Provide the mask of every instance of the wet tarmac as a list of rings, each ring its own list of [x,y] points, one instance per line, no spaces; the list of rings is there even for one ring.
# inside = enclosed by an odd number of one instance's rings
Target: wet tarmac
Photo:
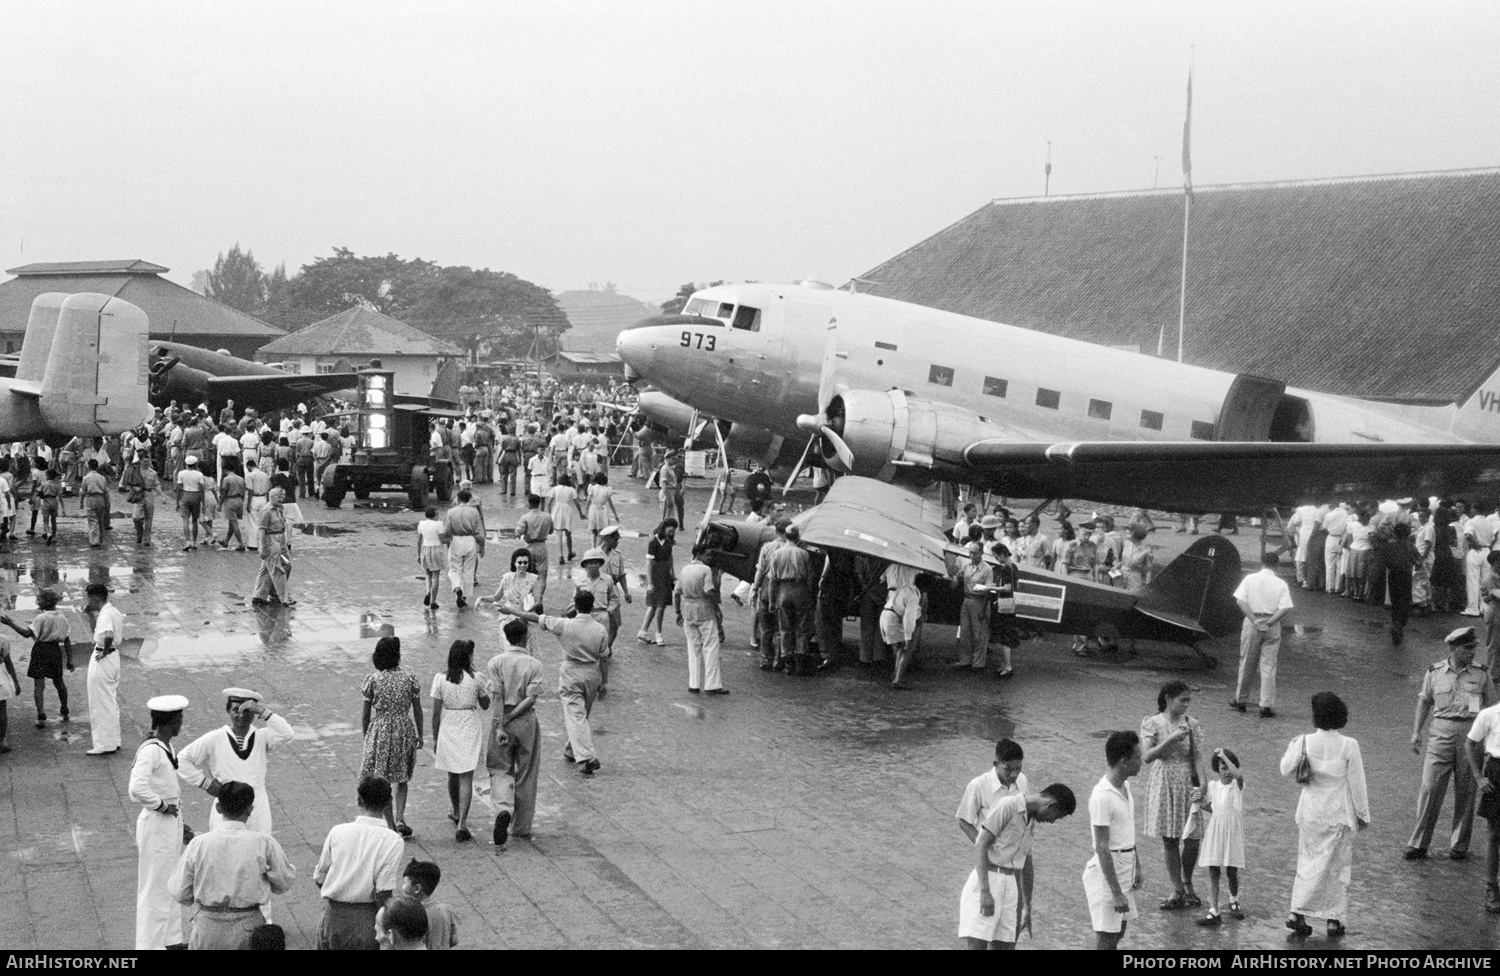
[[[1126,947],[1327,948],[1321,933],[1295,944],[1282,926],[1295,864],[1295,785],[1276,774],[1286,743],[1309,727],[1308,696],[1326,688],[1346,696],[1367,767],[1375,824],[1357,839],[1346,947],[1494,947],[1500,922],[1482,912],[1481,860],[1447,861],[1440,839],[1429,862],[1404,863],[1421,765],[1407,743],[1420,676],[1460,617],[1419,617],[1404,648],[1390,646],[1381,609],[1299,590],[1282,646],[1277,719],[1229,711],[1237,649],[1232,639],[1191,650],[1142,643],[1134,654],[1078,660],[1061,637],[1024,643],[1013,680],[950,671],[952,629],[930,627],[925,662],[907,693],[889,691],[887,672],[850,665],[818,678],[761,673],[749,645],[749,611],[726,607],[725,698],[688,695],[682,633],[669,625],[665,648],[638,643],[645,539],[625,539],[635,604],[627,607],[608,694],[593,713],[604,770],[590,782],[561,760],[562,721],[554,690],[559,648],[544,637],[543,763],[535,837],[497,852],[488,842],[488,808],[476,802],[470,844],[456,844],[447,818],[446,778],[421,754],[407,818],[416,831],[408,852],[443,865],[439,898],[457,911],[463,945],[503,948],[592,947],[956,947],[957,899],[971,854],[953,818],[965,781],[988,768],[995,738],[1009,734],[1024,743],[1031,783],[1067,782],[1083,802],[1103,771],[1102,740],[1114,728],[1138,728],[1165,679],[1188,680],[1210,748],[1228,744],[1245,762],[1248,865],[1239,895],[1248,919],[1205,931],[1186,913],[1155,910],[1168,892],[1159,843],[1139,837],[1147,881]],[[29,620],[39,586],[61,588],[66,606],[79,607],[88,582],[107,582],[128,618],[121,697],[126,749],[116,757],[89,758],[83,653],[69,678],[75,721],[62,726],[49,688],[47,727],[35,730],[25,640],[11,638],[24,693],[9,703],[11,753],[0,758],[0,928],[12,948],[129,947],[133,935],[136,808],[125,795],[131,754],[148,724],[143,702],[153,694],[184,693],[192,700],[183,743],[222,723],[221,687],[251,684],[294,724],[298,739],[273,757],[270,798],[277,833],[300,877],[274,909],[294,948],[313,944],[321,906],[310,876],[328,826],[350,817],[360,758],[359,690],[375,640],[393,633],[425,691],[455,638],[475,639],[483,660],[496,650],[494,610],[488,603],[456,612],[445,580],[439,612],[424,613],[414,524],[395,495],[332,512],[312,502],[293,544],[292,609],[251,606],[256,554],[204,549],[182,553],[169,505],[159,507],[154,548],[135,548],[127,519],[118,516],[111,546],[86,549],[81,518],[67,514],[56,547],[23,541],[0,550],[0,606]],[[1021,947],[1084,948],[1093,944],[1079,875],[1090,852],[1086,809],[1059,824],[1037,827],[1035,938]],[[509,559],[519,507],[481,488],[492,536],[480,592],[494,588]],[[616,498],[624,527],[648,533],[660,515],[655,496],[617,473]],[[561,610],[576,563],[558,566],[554,543],[546,605]],[[206,827],[208,798],[189,788],[184,809],[194,827]],[[1170,556],[1192,540],[1166,528],[1152,537]],[[708,486],[693,482],[688,521],[696,523]],[[1257,554],[1255,535],[1235,538],[1248,564]],[[87,623],[74,613],[74,640],[86,639]]]

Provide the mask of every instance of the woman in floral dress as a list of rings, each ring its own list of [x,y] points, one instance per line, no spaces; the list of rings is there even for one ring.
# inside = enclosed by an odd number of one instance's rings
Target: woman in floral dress
[[[1192,789],[1198,780],[1198,746],[1203,740],[1198,721],[1186,714],[1192,693],[1186,683],[1173,680],[1163,685],[1158,696],[1159,713],[1147,717],[1141,725],[1140,734],[1144,762],[1150,765],[1146,802],[1142,820],[1144,835],[1162,838],[1167,872],[1175,892],[1158,906],[1162,911],[1170,911],[1199,906],[1203,903],[1193,890],[1192,876],[1197,863],[1202,829],[1199,816],[1188,826]]]
[[[405,838],[413,833],[404,820],[409,782],[414,771],[416,754],[423,744],[423,715],[419,682],[415,674],[400,665],[400,640],[393,636],[380,638],[371,659],[376,671],[367,676],[362,686],[363,706],[361,726],[365,738],[360,776],[378,775],[386,779],[393,787],[393,808],[386,813],[388,824]]]
[[[528,547],[523,546],[513,552],[510,562],[511,571],[503,575],[492,599],[496,606],[510,606],[536,612],[541,612],[535,609],[540,602],[536,594],[538,578],[532,567],[532,555]],[[537,633],[540,628],[528,627],[525,650],[535,658],[537,654]],[[516,617],[501,613],[498,626],[503,630],[505,624]]]

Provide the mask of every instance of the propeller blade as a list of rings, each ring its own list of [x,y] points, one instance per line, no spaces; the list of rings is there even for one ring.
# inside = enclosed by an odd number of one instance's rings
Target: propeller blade
[[[816,439],[816,437],[811,437],[808,441],[800,458],[783,488],[783,496],[789,493],[795,483],[800,476]]]
[[[820,432],[822,436],[832,447],[834,451],[834,457],[830,459],[825,458],[825,465],[837,473],[846,474],[852,471],[854,460],[852,451],[841,437],[829,426],[825,424]]]

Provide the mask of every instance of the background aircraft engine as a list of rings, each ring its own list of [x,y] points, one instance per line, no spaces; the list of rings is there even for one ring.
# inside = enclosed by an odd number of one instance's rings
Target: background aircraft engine
[[[965,448],[977,441],[1014,436],[1014,431],[961,407],[910,396],[898,390],[886,391],[851,390],[834,397],[825,413],[830,427],[840,434],[854,455],[852,474],[889,481],[903,475],[918,475],[927,479],[959,476],[969,471],[963,455]]]
[[[766,465],[768,470],[788,468],[796,462],[803,445],[801,441],[787,439],[764,428],[738,423],[731,424],[725,436],[725,447],[730,458],[736,462],[757,460]]]

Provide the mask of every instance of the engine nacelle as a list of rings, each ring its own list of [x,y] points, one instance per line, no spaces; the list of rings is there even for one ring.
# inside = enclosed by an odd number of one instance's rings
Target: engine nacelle
[[[825,416],[853,452],[854,462],[852,474],[890,481],[903,469],[931,472],[932,478],[959,478],[967,469],[963,450],[974,442],[1006,436],[1011,433],[1004,427],[966,409],[954,405],[910,396],[898,390],[885,391],[851,390],[833,398]]]
[[[725,436],[725,445],[731,460],[749,459],[761,462],[768,470],[787,469],[796,463],[806,443],[805,439],[787,439],[764,428],[734,422]]]

